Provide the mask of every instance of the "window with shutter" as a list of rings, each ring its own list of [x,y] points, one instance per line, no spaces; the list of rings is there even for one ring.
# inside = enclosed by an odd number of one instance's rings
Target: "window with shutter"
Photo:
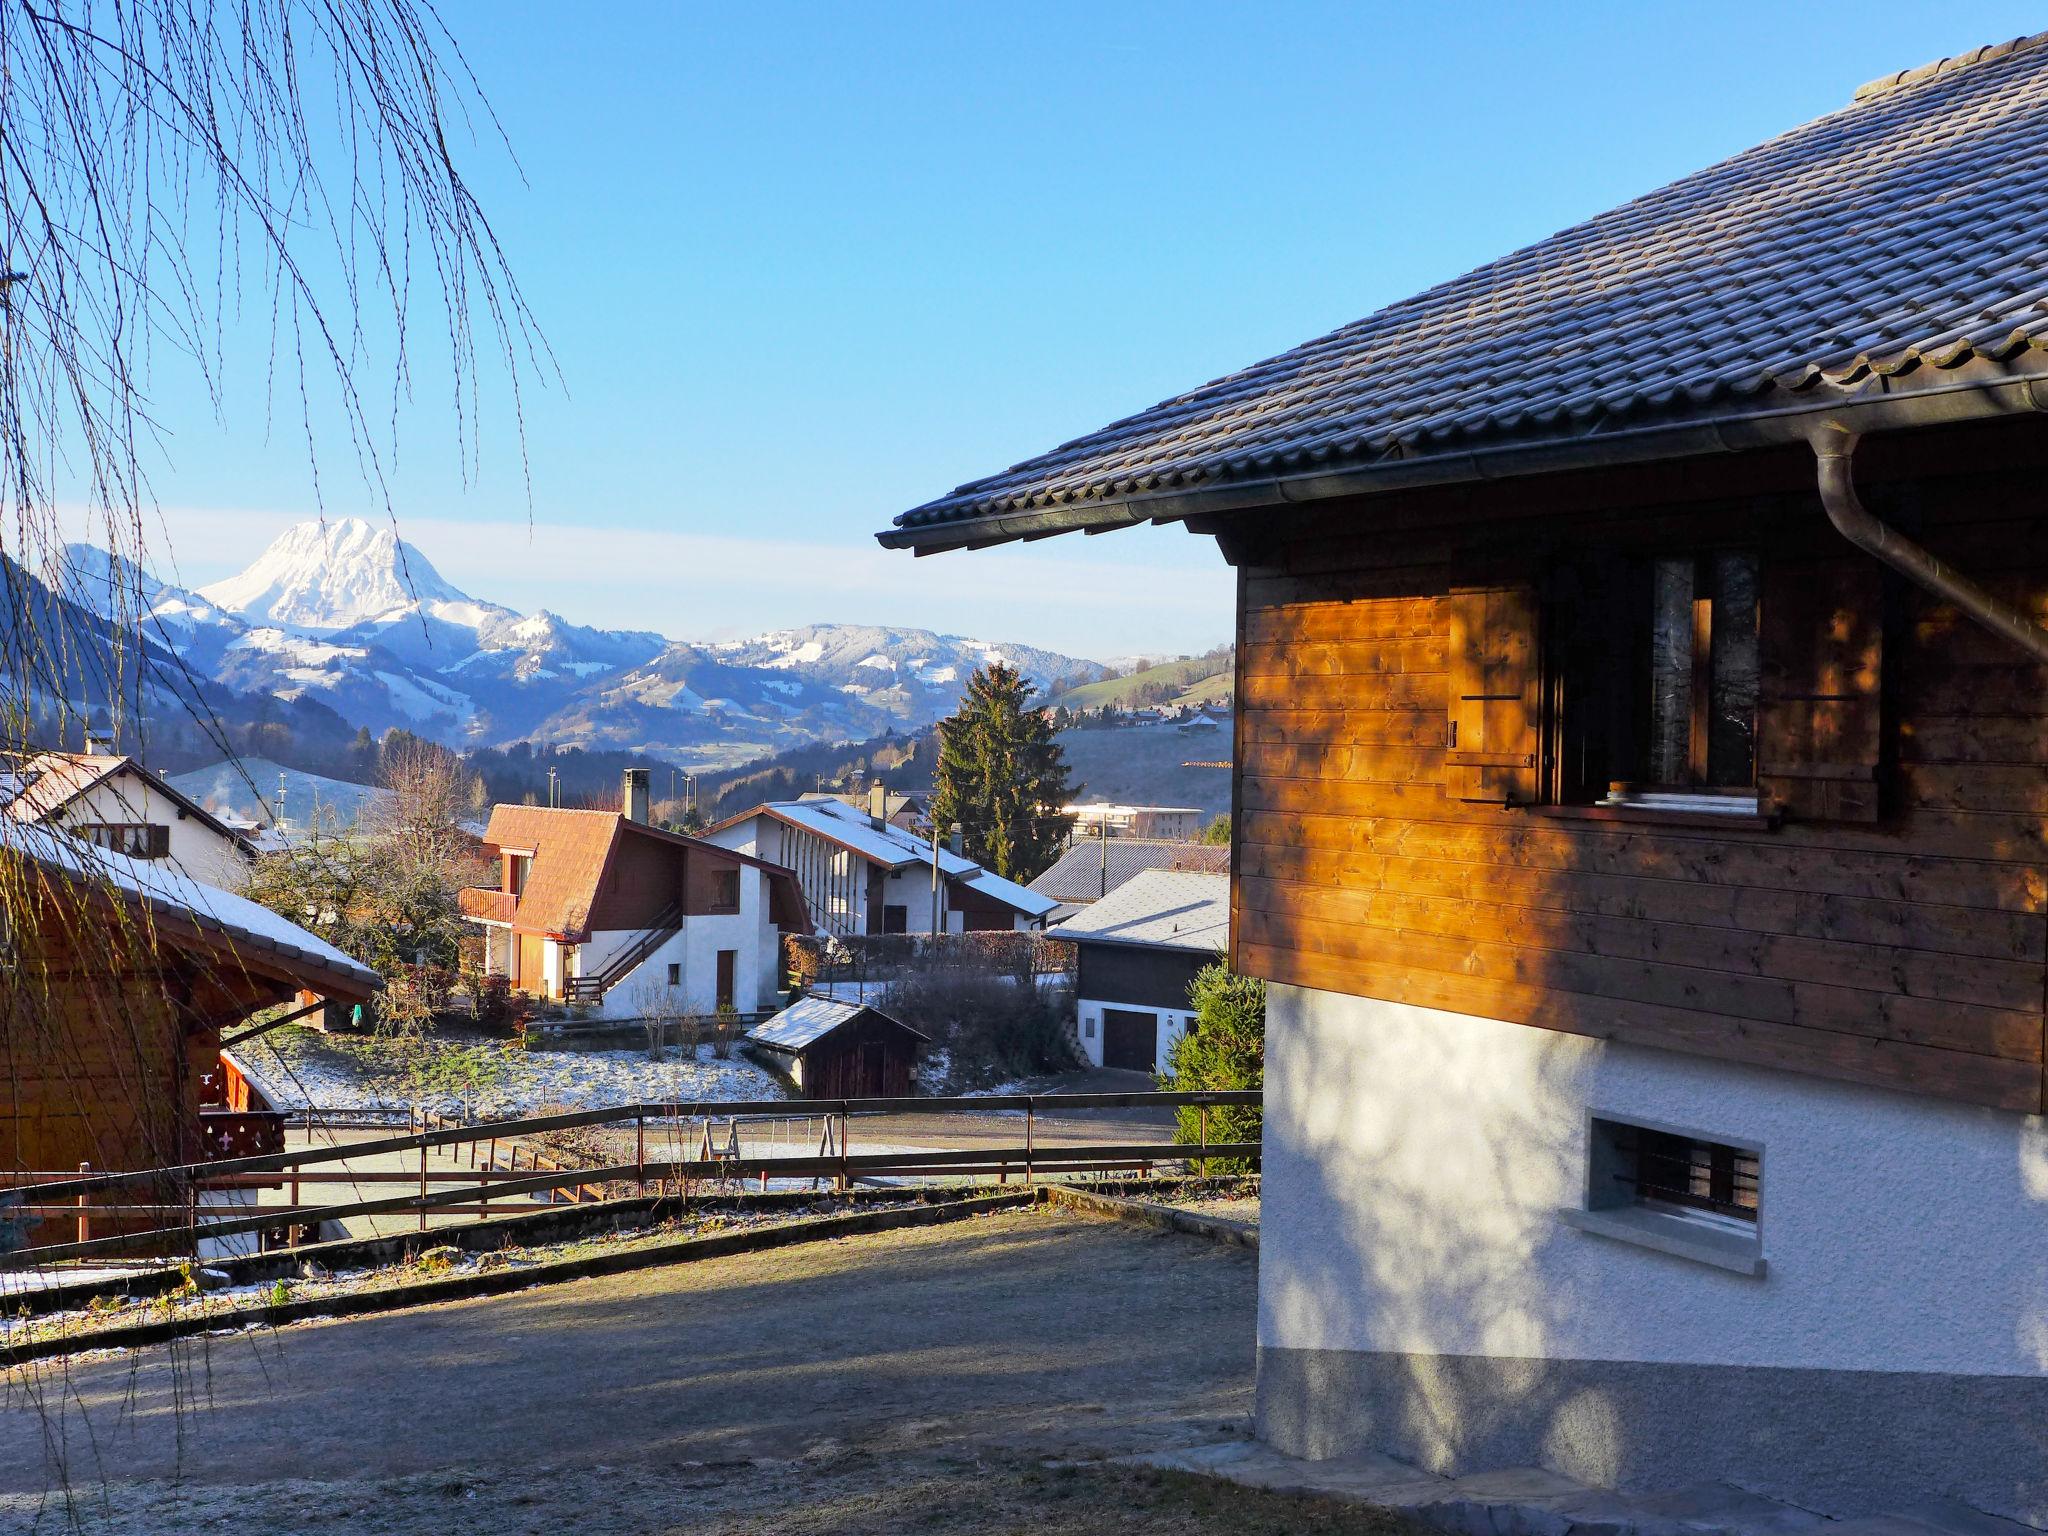
[[[1446,752],[1446,790],[1452,797],[1468,801],[1528,804],[1537,797],[1540,706],[1539,599],[1533,586],[1512,586],[1477,589],[1454,589],[1448,598],[1450,679]]]
[[[1850,559],[1770,566],[1764,574],[1762,612],[1762,668],[1758,730],[1759,788],[1766,800],[1787,814],[1805,819],[1872,823],[1878,819],[1881,743],[1882,571],[1872,560]]]

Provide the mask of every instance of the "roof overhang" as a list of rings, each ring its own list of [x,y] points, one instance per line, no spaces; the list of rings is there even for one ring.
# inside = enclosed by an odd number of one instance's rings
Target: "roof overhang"
[[[1812,440],[1817,432],[1835,426],[1861,435],[2012,417],[2048,411],[2048,357],[2030,350],[2002,364],[1979,360],[1956,368],[1937,386],[1903,387],[1897,376],[1873,376],[1854,389],[1830,389],[1825,400],[1804,396],[1789,404],[1783,392],[1761,398],[1779,402],[1751,409],[1628,425],[1596,422],[1583,431],[1484,447],[1383,457],[1372,462],[1186,488],[1170,487],[887,529],[875,535],[884,548],[911,549],[919,556],[1044,538],[1075,531],[1096,534],[1132,526],[1407,490],[1750,451]]]

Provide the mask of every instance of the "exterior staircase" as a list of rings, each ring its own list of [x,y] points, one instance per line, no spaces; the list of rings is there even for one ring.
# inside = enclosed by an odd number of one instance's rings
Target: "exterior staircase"
[[[564,985],[564,1000],[573,1003],[596,1004],[608,992],[680,931],[683,918],[680,904],[672,904],[657,917],[653,925],[638,936],[600,972],[594,975],[569,978]]]
[[[2039,1530],[1952,1501],[1929,1499],[1886,1514],[1837,1520],[1724,1483],[1707,1483],[1669,1491],[1638,1494],[1595,1488],[1542,1468],[1511,1468],[1450,1478],[1372,1451],[1315,1462],[1287,1456],[1261,1443],[1238,1440],[1122,1458],[1122,1463],[1208,1476],[1249,1487],[1349,1501],[1394,1510],[1454,1536],[2040,1536]]]

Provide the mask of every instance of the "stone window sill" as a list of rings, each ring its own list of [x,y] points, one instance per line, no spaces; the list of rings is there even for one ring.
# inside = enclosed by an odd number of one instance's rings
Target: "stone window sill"
[[[1561,1208],[1558,1219],[1578,1231],[1645,1248],[1747,1277],[1762,1279],[1768,1272],[1759,1237],[1717,1230],[1687,1219],[1639,1207],[1621,1206],[1598,1210]]]

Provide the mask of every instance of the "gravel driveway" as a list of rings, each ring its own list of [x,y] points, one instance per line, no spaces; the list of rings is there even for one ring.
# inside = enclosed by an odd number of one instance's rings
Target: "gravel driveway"
[[[1242,1425],[1251,1408],[1255,1258],[1241,1249],[1033,1208],[949,1226],[850,1239],[352,1321],[316,1324],[9,1374],[0,1406],[0,1528],[144,1531],[239,1530],[795,1530],[788,1513],[840,1486],[863,1495],[953,1467],[1092,1458],[1207,1436]],[[74,1492],[69,1509],[56,1491],[60,1458]]]

